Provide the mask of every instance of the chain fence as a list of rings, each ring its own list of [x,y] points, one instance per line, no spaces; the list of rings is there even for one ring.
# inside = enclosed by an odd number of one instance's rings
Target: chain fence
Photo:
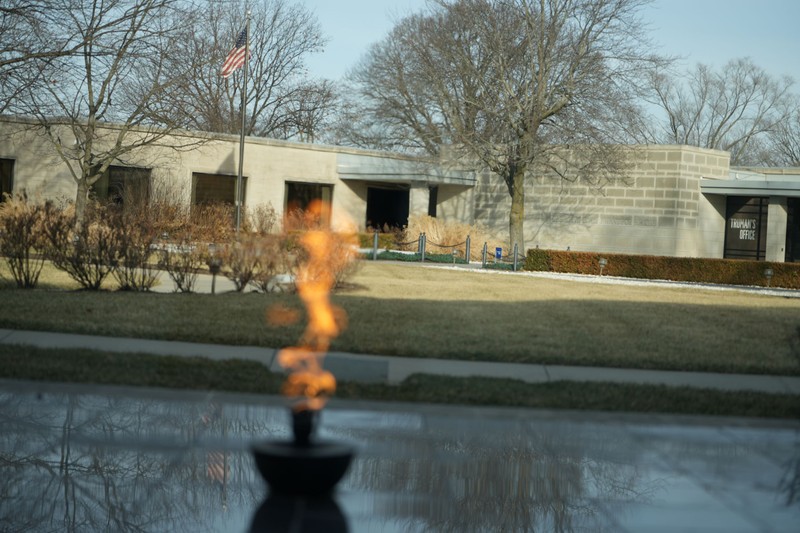
[[[457,243],[438,243],[434,241],[430,241],[425,233],[421,233],[418,239],[406,242],[395,241],[395,245],[401,248],[417,244],[417,253],[402,252],[410,256],[409,260],[422,262],[433,260],[431,255],[437,256],[437,262],[442,262],[442,254],[431,254],[429,248],[436,248],[442,250],[451,250],[454,265],[457,262],[461,246],[465,247],[463,259],[460,261],[469,265],[471,258],[471,238],[468,234],[465,240]],[[499,247],[495,248],[495,253],[490,258],[488,243],[484,242],[481,257],[481,268],[503,268],[518,271],[525,258],[524,254],[520,254],[516,244],[513,250],[503,255],[503,249]],[[372,260],[378,260],[378,249],[379,233],[375,231],[374,235],[372,253]]]

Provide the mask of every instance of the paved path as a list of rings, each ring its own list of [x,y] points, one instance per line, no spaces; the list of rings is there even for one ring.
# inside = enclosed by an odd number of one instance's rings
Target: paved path
[[[398,383],[413,374],[419,373],[463,377],[473,376],[515,379],[530,383],[541,383],[566,380],[571,381],[655,384],[726,390],[800,394],[800,377],[728,374],[693,372],[642,370],[597,367],[586,367],[468,361],[384,356],[331,352],[325,358],[325,366],[341,380],[380,383]],[[0,329],[0,344],[13,345],[30,345],[45,348],[75,348],[127,353],[145,353],[161,355],[200,356],[216,360],[233,359],[261,361],[273,371],[281,371],[276,359],[276,349],[248,346],[234,346],[57,333]]]

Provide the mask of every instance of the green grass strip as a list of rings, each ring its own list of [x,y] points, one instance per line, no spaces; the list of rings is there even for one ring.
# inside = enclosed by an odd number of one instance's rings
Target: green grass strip
[[[528,384],[517,380],[486,378],[458,378],[415,374],[397,386],[348,382],[340,383],[336,397],[348,399],[491,406],[706,415],[794,419],[800,418],[800,396],[746,392],[732,392],[660,386],[599,383],[557,382],[542,384]],[[239,360],[215,361],[199,357],[157,356],[146,354],[120,354],[86,350],[46,349],[23,346],[0,346],[0,378],[15,379],[226,391],[247,393],[278,394],[284,376],[270,372],[261,363]]]

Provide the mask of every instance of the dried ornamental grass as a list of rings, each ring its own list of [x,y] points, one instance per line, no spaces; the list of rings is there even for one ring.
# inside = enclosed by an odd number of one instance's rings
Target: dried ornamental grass
[[[424,215],[411,215],[409,219],[409,224],[405,231],[404,241],[411,241],[418,238],[423,232],[426,236],[427,248],[428,253],[450,253],[455,248],[463,258],[466,252],[466,239],[468,235],[471,241],[470,260],[480,260],[484,243],[492,250],[496,247],[502,246],[499,240],[485,228],[479,225],[472,225],[460,222],[450,221],[444,221],[440,219]]]

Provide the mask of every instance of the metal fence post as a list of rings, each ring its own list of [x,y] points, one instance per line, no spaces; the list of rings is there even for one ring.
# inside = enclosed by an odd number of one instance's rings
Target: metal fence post
[[[465,252],[465,259],[467,264],[471,263],[470,262],[471,252],[471,238],[469,234],[466,239]]]
[[[513,271],[517,272],[518,266],[518,243],[515,243],[513,252],[514,256],[513,265]]]
[[[373,260],[377,260],[379,236],[379,234],[377,230],[374,231],[373,246]]]
[[[426,238],[427,240],[425,233],[421,233],[421,262],[424,262],[425,258],[426,248]]]
[[[487,259],[488,247],[488,243],[485,242],[482,251],[482,268],[486,268]]]

